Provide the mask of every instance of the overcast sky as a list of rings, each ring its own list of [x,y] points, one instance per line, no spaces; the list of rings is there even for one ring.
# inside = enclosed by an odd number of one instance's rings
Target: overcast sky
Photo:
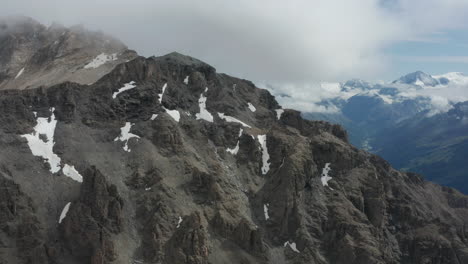
[[[239,0],[235,1],[203,0],[199,1],[179,0],[164,1],[156,0],[13,0],[0,0],[0,16],[21,14],[32,17],[46,24],[57,21],[66,25],[82,24],[91,29],[105,31],[121,39],[131,48],[146,56],[163,54],[176,51],[199,58],[214,66],[220,71],[259,82],[300,84],[318,81],[341,81],[351,78],[361,78],[371,80],[390,80],[410,71],[421,70],[434,74],[450,71],[468,71],[468,55],[465,51],[468,46],[467,28],[468,20],[468,0],[300,0],[296,1],[258,0]]]

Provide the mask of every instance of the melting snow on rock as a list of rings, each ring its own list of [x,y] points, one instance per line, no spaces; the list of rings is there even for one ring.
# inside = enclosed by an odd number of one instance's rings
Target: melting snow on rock
[[[275,110],[277,114],[277,119],[280,120],[282,115],[284,112],[284,110],[282,109],[277,109]]]
[[[65,164],[62,170],[65,176],[69,177],[74,180],[79,182],[83,182],[83,178],[81,174],[76,170],[74,166],[71,166],[67,164]]]
[[[135,124],[131,124],[130,122],[126,122],[125,126],[121,128],[121,132],[120,136],[114,139],[114,141],[120,141],[125,142],[123,149],[128,152],[131,152],[131,150],[128,146],[128,143],[129,139],[134,138],[140,139],[138,138],[141,138],[137,135],[130,133],[130,131],[131,127]]]
[[[152,121],[153,121],[157,118],[158,114],[153,114],[150,119]]]
[[[165,108],[163,108],[166,112],[168,114],[177,122],[181,121],[180,120],[180,114],[178,110],[169,110]]]
[[[222,113],[218,113],[218,116],[222,119],[228,122],[231,122],[238,123],[246,127],[250,128],[252,127],[243,122],[233,117],[225,115]]]
[[[261,145],[262,151],[262,174],[266,174],[269,171],[270,167],[270,163],[268,162],[270,158],[267,147],[267,142],[266,135],[257,135],[258,139]]]
[[[114,99],[121,93],[131,89],[135,88],[136,86],[134,81],[131,81],[131,82],[124,84],[124,86],[118,90],[119,91],[113,93],[113,99]]]
[[[179,216],[178,221],[176,228],[179,228],[181,223],[182,223],[183,219]]]
[[[100,67],[101,66],[108,62],[117,60],[118,58],[118,57],[116,53],[108,55],[109,54],[101,53],[95,58],[91,62],[84,66],[85,69],[96,68]]]
[[[264,212],[265,220],[268,220],[270,218],[268,212],[269,207],[268,209],[269,205],[269,204],[264,204]]]
[[[22,135],[20,136],[27,139],[29,147],[34,156],[39,156],[45,159],[50,166],[50,170],[52,173],[56,173],[61,170],[60,164],[61,160],[59,156],[53,153],[53,148],[55,143],[54,138],[55,129],[57,124],[54,113],[54,108],[49,109],[52,113],[49,122],[49,118],[45,118],[41,117],[37,118],[37,123],[34,129],[33,133],[29,134]],[[42,134],[45,138],[41,137]]]
[[[71,204],[71,202],[68,202],[63,209],[60,215],[59,221],[59,225],[61,223],[66,216],[69,210],[69,208]]]
[[[26,68],[22,68],[18,73],[15,78],[16,79],[20,77],[23,73],[25,69]]]
[[[328,186],[328,181],[329,181],[333,178],[328,175],[328,174],[331,169],[330,167],[329,167],[331,163],[326,163],[325,166],[322,171],[321,177],[321,181],[323,186]]]
[[[295,252],[299,253],[301,252],[297,249],[296,244],[295,242],[289,243],[291,242],[287,241],[284,243],[284,247],[288,246]]]
[[[239,149],[239,146],[240,142],[238,139],[236,147],[231,149],[232,148],[228,148],[227,151],[228,152],[234,155],[236,155],[238,153]],[[241,127],[239,134],[238,138],[239,137],[240,138],[242,136],[243,130]]]
[[[189,76],[186,76],[185,80],[184,78],[184,82],[187,86],[189,82]]]
[[[256,110],[255,106],[249,102],[248,104],[248,108],[253,112],[257,111]]]
[[[207,98],[202,94],[200,95],[199,102],[200,113],[196,113],[196,119],[198,120],[202,119],[207,121],[209,122],[213,122],[213,117],[211,113],[207,111],[206,106],[206,102]],[[208,88],[206,88],[205,93],[208,91]]]
[[[159,103],[162,103],[163,96],[167,87],[167,83],[165,83],[162,88],[162,91],[160,95],[159,93]]]

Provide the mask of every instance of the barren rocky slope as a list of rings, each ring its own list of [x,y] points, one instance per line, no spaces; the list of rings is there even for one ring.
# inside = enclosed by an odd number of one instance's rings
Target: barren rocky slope
[[[27,17],[15,17],[11,18],[0,19],[0,89],[27,89],[53,85],[67,81],[71,81],[82,84],[88,84],[93,83],[109,72],[118,64],[135,58],[137,54],[126,47],[123,43],[101,32],[91,32],[80,26],[76,26],[69,28],[56,24],[47,27]]]
[[[421,263],[468,264],[468,197],[454,190],[426,182],[418,175],[396,171],[379,157],[357,149],[348,143],[346,133],[341,127],[324,122],[303,120],[297,111],[282,109],[268,91],[255,87],[251,82],[217,73],[211,66],[190,57],[174,53],[162,57],[138,58],[119,65],[91,86],[68,82],[36,89],[0,91],[0,263],[198,263],[315,263],[320,264]]]

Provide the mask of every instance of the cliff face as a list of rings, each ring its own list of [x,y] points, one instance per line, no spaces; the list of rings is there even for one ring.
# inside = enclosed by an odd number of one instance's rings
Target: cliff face
[[[413,263],[468,264],[468,198],[454,190],[426,182],[418,175],[396,171],[379,157],[352,147],[347,141],[347,134],[341,127],[327,123],[303,120],[298,111],[282,109],[268,91],[255,87],[251,82],[216,73],[214,68],[193,58],[174,53],[162,57],[138,58],[117,66],[94,84],[84,85],[67,82],[46,88],[0,91],[0,263],[250,263],[315,263],[320,264]]]

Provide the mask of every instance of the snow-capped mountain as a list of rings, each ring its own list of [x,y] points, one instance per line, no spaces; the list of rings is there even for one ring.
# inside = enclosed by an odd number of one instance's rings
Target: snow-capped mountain
[[[350,133],[350,140],[355,145],[383,156],[396,167],[422,173],[429,179],[468,192],[468,165],[463,161],[457,158],[467,139],[468,123],[463,111],[468,97],[468,76],[457,72],[434,76],[418,71],[404,76],[390,83],[371,83],[360,80],[352,80],[344,83],[322,84],[321,89],[325,91],[319,101],[310,103],[323,107],[316,109],[324,111],[310,111],[304,114],[305,118],[324,120],[343,125]],[[449,169],[437,171],[436,167]],[[447,179],[446,173],[451,173],[451,177]]]

